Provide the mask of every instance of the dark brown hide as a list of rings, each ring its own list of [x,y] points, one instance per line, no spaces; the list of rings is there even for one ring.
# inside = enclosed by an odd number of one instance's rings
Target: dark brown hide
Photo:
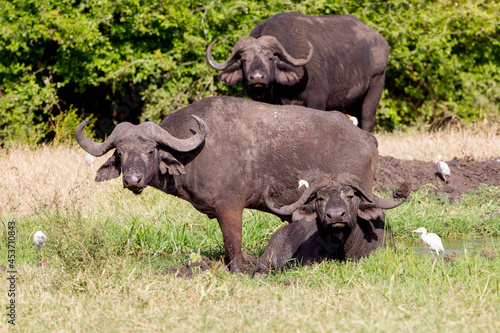
[[[293,12],[276,14],[257,25],[252,31],[249,37],[243,37],[244,42],[238,42],[230,56],[223,64],[216,64],[210,53],[212,44],[207,50],[207,60],[212,67],[222,72],[219,77],[229,85],[243,80],[250,98],[274,104],[292,105],[301,105],[321,110],[336,110],[343,111],[358,118],[361,128],[370,131],[374,128],[376,109],[383,90],[389,51],[389,47],[385,38],[352,15],[309,16]],[[268,46],[259,40],[273,36],[292,59],[302,59],[311,54],[309,43],[312,47],[312,54],[309,61],[303,66],[297,66],[287,61],[273,46]],[[248,38],[254,38],[253,42]]]
[[[124,175],[148,180],[146,184],[189,201],[196,209],[212,218],[217,218],[222,230],[225,248],[230,259],[232,271],[240,271],[242,256],[242,214],[244,207],[270,212],[264,202],[263,195],[266,185],[278,183],[290,187],[297,186],[300,174],[308,170],[320,170],[329,173],[352,172],[371,190],[378,157],[377,142],[374,136],[356,127],[342,113],[311,110],[297,106],[279,106],[233,97],[213,97],[192,104],[166,117],[159,125],[176,138],[184,139],[192,137],[199,127],[192,114],[205,121],[208,131],[205,140],[198,148],[187,152],[181,152],[146,141],[138,135],[119,140],[116,146],[117,152],[106,165],[106,174],[98,170],[98,180],[105,180],[118,174],[109,172],[112,165],[121,166]],[[148,151],[152,153],[137,161],[145,161],[143,165],[130,163],[130,157]],[[162,162],[168,168],[174,163],[185,172],[180,173],[162,172]],[[132,190],[139,192],[140,188],[136,185]]]
[[[389,227],[385,222],[385,215],[383,211],[376,219],[367,220],[357,217],[354,227],[347,236],[343,233],[321,234],[316,223],[311,221],[305,221],[289,224],[277,230],[270,239],[267,249],[257,263],[252,274],[267,272],[272,269],[281,270],[294,267],[298,264],[306,265],[327,260],[335,260],[358,259],[368,255],[377,249],[387,246],[388,240],[391,247],[393,247],[392,233]]]
[[[304,265],[329,259],[343,260],[348,259],[358,259],[387,244],[387,238],[392,239],[390,229],[386,227],[384,214],[381,208],[374,204],[374,200],[370,200],[357,183],[350,181],[352,177],[341,174],[338,178],[338,183],[333,176],[325,175],[311,181],[310,188],[316,188],[313,192],[304,192],[299,201],[303,202],[304,194],[308,197],[307,202],[301,208],[291,205],[297,212],[288,211],[294,216],[294,222],[281,228],[273,234],[266,250],[258,261],[253,274],[271,269],[280,270],[286,267],[292,266],[299,262]],[[409,184],[403,184],[393,199],[385,199],[386,207],[394,208],[405,201],[409,194]],[[315,187],[315,183],[322,184]]]

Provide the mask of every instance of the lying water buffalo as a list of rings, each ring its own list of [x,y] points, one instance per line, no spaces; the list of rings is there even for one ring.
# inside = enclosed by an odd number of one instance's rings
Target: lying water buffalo
[[[356,176],[344,173],[336,176],[320,173],[315,176],[310,185],[296,202],[275,209],[275,204],[269,196],[269,186],[264,195],[265,201],[268,206],[275,214],[294,216],[294,222],[281,228],[273,234],[266,250],[255,266],[253,274],[271,269],[280,270],[284,268],[294,266],[298,261],[304,265],[329,259],[358,259],[369,254],[376,249],[386,245],[388,236],[392,241],[392,235],[385,223],[385,216],[382,210],[397,207],[405,201],[409,194],[409,184],[403,184],[392,199],[382,199],[376,196],[366,189]]]
[[[316,169],[331,173],[349,172],[357,176],[368,189],[372,189],[378,157],[377,141],[373,135],[356,127],[342,113],[311,110],[298,106],[279,106],[233,97],[212,97],[187,106],[168,116],[158,125],[150,122],[134,125],[127,123],[118,124],[106,142],[98,143],[84,137],[82,130],[86,123],[81,123],[76,130],[76,138],[84,150],[95,156],[100,156],[115,148],[115,152],[97,171],[96,181],[104,181],[117,177],[123,172],[123,186],[137,194],[148,185],[187,200],[198,210],[212,218],[217,218],[222,231],[225,248],[231,262],[231,271],[240,271],[242,263],[242,212],[245,207],[271,212],[265,204],[263,194],[267,185],[278,183],[288,187],[293,186],[304,171]]]
[[[234,46],[228,59],[222,63],[214,61],[211,54],[215,41],[210,44],[206,52],[207,63],[213,68],[222,71],[219,78],[229,86],[243,80],[248,93],[252,99],[274,104],[290,104],[301,105],[321,110],[342,110],[349,114],[358,118],[362,129],[370,131],[374,128],[376,109],[382,94],[389,52],[389,47],[385,38],[352,15],[309,16],[294,12],[288,12],[275,15],[257,25],[251,32],[249,37],[243,37]]]

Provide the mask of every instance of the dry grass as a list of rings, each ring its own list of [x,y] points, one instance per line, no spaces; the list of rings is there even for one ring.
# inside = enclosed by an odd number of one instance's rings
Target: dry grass
[[[39,146],[34,151],[24,146],[0,151],[0,173],[2,177],[0,184],[0,214],[13,213],[23,215],[30,213],[35,213],[41,209],[52,209],[60,207],[69,207],[76,204],[85,205],[91,198],[97,196],[108,187],[94,181],[96,169],[105,161],[107,157],[96,158],[93,171],[84,161],[85,154],[82,149],[63,144],[58,146]]]
[[[30,213],[35,213],[41,209],[63,208],[78,205],[83,208],[92,203],[94,199],[108,192],[111,186],[117,187],[117,183],[121,183],[121,178],[111,182],[99,183],[94,182],[95,172],[111,153],[96,159],[93,171],[84,161],[85,153],[81,148],[67,145],[41,146],[33,150],[26,147],[19,147],[8,150],[0,150],[0,173],[2,177],[0,184],[0,217],[12,214],[23,216]],[[477,160],[500,157],[500,124],[481,124],[462,127],[453,127],[437,132],[415,131],[389,133],[375,133],[379,143],[380,155],[396,157],[400,159],[434,161],[438,155],[442,155],[443,160],[450,160],[455,157],[461,158],[471,157]]]
[[[431,132],[423,130],[413,130],[406,132],[382,133],[375,133],[379,143],[379,153],[383,156],[392,156],[399,159],[412,160],[436,161],[438,155],[441,155],[443,160],[448,161],[455,157],[460,158],[471,158],[475,160],[481,160],[500,157],[500,123],[482,123],[471,125],[450,127],[440,131],[435,132]]]

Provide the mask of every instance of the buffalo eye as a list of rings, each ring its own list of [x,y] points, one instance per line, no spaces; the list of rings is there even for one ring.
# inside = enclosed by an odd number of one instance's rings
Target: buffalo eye
[[[352,188],[348,187],[343,189],[342,188],[342,193],[345,197],[350,199],[354,198],[355,194],[354,190]]]

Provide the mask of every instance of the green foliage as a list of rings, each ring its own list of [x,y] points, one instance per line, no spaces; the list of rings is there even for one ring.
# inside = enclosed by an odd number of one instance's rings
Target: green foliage
[[[66,142],[73,138],[74,136],[75,129],[82,120],[78,114],[78,110],[72,107],[71,107],[64,112],[59,113],[57,116],[49,118],[46,132],[53,133],[52,143],[55,144]],[[85,134],[90,138],[95,137],[94,133],[90,131],[90,129],[96,120],[94,117],[90,117],[87,125],[84,129]]]
[[[257,23],[277,13],[292,10],[312,15],[335,14],[353,14],[377,30],[389,41],[391,52],[384,95],[378,110],[379,129],[389,129],[430,122],[447,114],[453,114],[466,121],[499,117],[500,75],[500,2],[487,0],[446,1],[394,0],[372,2],[362,0],[345,2],[340,0],[278,1],[211,0],[131,1],[104,0],[100,1],[78,0],[0,0],[0,142],[12,140],[35,143],[55,137],[47,121],[76,104],[71,100],[60,100],[58,89],[71,85],[77,92],[85,94],[88,87],[112,87],[112,99],[125,92],[124,86],[136,86],[145,104],[140,119],[157,121],[176,109],[208,96],[223,94],[245,96],[242,85],[227,87],[217,77],[217,73],[204,62],[205,50],[210,42],[217,39],[213,52],[214,59],[223,59],[228,56],[231,48],[240,37],[246,36]]]
[[[500,4],[492,1],[408,1],[389,1],[382,15],[367,20],[387,39],[391,47],[391,52],[386,81],[387,92],[380,117],[382,126],[388,127],[387,120],[390,119],[396,126],[412,124],[416,119],[426,124],[449,113],[467,121],[498,117],[499,113],[500,71],[500,33],[498,29]],[[396,105],[398,116],[393,114]]]
[[[3,89],[3,95],[0,99],[0,145],[5,141],[14,142],[12,141],[28,144],[34,144],[40,141],[44,137],[46,130],[46,124],[44,120],[50,115],[57,104],[57,96],[53,83],[48,82],[40,84],[30,75],[24,75],[19,83],[5,85]]]

